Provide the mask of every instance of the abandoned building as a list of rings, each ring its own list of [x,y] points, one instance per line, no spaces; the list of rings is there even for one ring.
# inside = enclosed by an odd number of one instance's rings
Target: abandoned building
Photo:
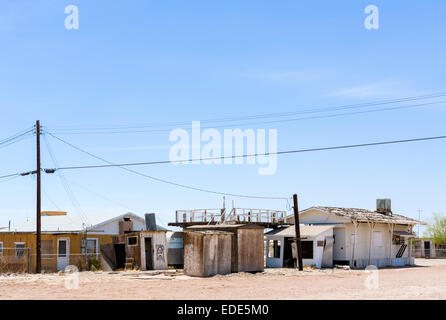
[[[155,214],[145,214],[145,225],[141,229],[139,224],[135,229],[134,221],[126,218],[123,221],[119,221],[119,234],[114,236],[111,243],[101,245],[101,252],[104,264],[107,263],[110,269],[114,270],[121,269],[156,270],[165,270],[168,268],[167,261],[167,250],[166,229],[156,225]],[[138,217],[141,223],[142,219]]]
[[[186,241],[186,233],[195,231],[194,238],[203,238],[200,243],[210,243],[210,239],[227,238],[228,232],[231,237],[231,253],[229,261],[231,268],[231,272],[260,272],[264,270],[264,227],[271,227],[285,224],[286,211],[234,208],[228,211],[224,208],[217,209],[176,210],[176,221],[168,225],[182,227],[184,232],[184,260],[185,270],[189,268],[185,265],[190,263],[188,254],[204,254],[202,248],[195,248],[191,247],[197,244],[193,241]],[[227,251],[219,253],[213,253],[212,256],[215,261],[206,261],[210,266],[214,266],[222,256],[227,256]],[[211,270],[225,270],[220,272],[226,272],[224,267]],[[222,247],[216,250],[227,250]],[[188,236],[192,237],[192,233]]]
[[[413,265],[414,260],[412,240],[415,236],[412,228],[417,224],[426,224],[424,223],[392,212],[390,199],[377,200],[377,207],[375,211],[365,209],[330,207],[312,207],[299,213],[300,224],[315,226],[326,226],[333,229],[333,264],[344,265],[349,265],[353,268],[363,268],[369,265],[374,265],[378,267]],[[294,223],[294,216],[290,216],[285,219],[289,223]]]
[[[417,238],[413,240],[414,246],[414,256],[417,258],[446,258],[446,245],[437,244],[430,238]]]
[[[333,225],[302,225],[300,230],[303,264],[315,266],[318,268],[324,268],[333,267]],[[295,225],[283,227],[265,233],[266,241],[266,267],[273,268],[294,267],[296,259],[295,234]]]
[[[186,275],[193,276],[199,276],[203,277],[221,274],[227,274],[231,273],[231,264],[233,233],[224,231],[214,230],[204,230],[200,231],[184,231],[184,271]]]
[[[97,217],[93,216],[88,217],[88,224],[79,216],[70,216],[65,212],[42,212],[41,223],[41,258],[42,272],[54,272],[65,269],[69,265],[77,266],[79,270],[84,270],[93,264],[97,268],[107,270],[111,268],[108,262],[103,258],[102,246],[113,244],[114,239],[126,230],[143,231],[147,228],[144,219],[132,213],[128,213],[103,220],[104,216]],[[36,220],[30,220],[23,224],[0,230],[0,272],[34,272],[36,261]]]
[[[228,232],[232,235],[231,239],[232,243],[231,248],[231,272],[260,272],[264,270],[264,229],[262,226],[251,224],[219,224],[217,225],[205,225],[193,226],[185,228],[185,231],[219,231]],[[185,255],[186,253],[186,247],[187,243],[185,243]]]

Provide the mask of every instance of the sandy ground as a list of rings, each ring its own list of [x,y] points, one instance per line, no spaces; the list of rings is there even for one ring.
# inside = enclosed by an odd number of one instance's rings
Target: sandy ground
[[[250,274],[244,273],[206,278],[196,278],[185,276],[181,271],[155,272],[84,272],[72,275],[62,274],[24,275],[0,275],[0,299],[171,299],[322,299],[446,299],[446,260],[432,260],[418,259],[415,267],[381,269],[376,272],[367,272],[363,270],[349,270],[337,269],[315,270],[307,269],[302,272],[292,269],[267,269],[264,273]]]

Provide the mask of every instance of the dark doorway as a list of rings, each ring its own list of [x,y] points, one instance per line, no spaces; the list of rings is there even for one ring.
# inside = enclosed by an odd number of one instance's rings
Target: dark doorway
[[[116,260],[116,269],[124,269],[125,265],[126,256],[125,249],[125,244],[123,243],[116,243],[118,244],[114,244],[114,248]]]
[[[429,241],[425,241],[424,244],[425,258],[429,258],[430,256],[430,243]]]
[[[148,237],[146,238],[144,238],[145,246],[146,265],[146,270],[153,270],[153,264],[152,245],[152,239]]]
[[[296,259],[293,258],[292,250],[292,246],[295,242],[294,240],[289,238],[285,238],[284,249],[283,263],[283,267],[289,267],[291,268],[295,266]]]

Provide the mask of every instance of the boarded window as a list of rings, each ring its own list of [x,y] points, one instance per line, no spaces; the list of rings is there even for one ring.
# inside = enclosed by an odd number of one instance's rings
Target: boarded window
[[[42,259],[52,259],[53,257],[54,252],[53,251],[53,241],[51,240],[45,240],[41,241],[41,249]]]
[[[313,259],[313,241],[303,241],[301,242],[302,250],[302,258],[305,259]]]
[[[23,258],[25,254],[25,243],[15,243],[15,256],[19,258]]]
[[[137,245],[137,237],[128,237],[127,240],[129,246],[136,245]]]

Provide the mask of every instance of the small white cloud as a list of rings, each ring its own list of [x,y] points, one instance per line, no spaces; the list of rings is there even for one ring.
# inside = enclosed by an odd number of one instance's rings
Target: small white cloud
[[[367,98],[393,98],[397,96],[410,96],[417,95],[425,93],[420,90],[415,89],[412,85],[405,81],[393,80],[384,80],[382,81],[342,88],[329,93],[328,96],[331,97],[343,97],[356,99]]]

